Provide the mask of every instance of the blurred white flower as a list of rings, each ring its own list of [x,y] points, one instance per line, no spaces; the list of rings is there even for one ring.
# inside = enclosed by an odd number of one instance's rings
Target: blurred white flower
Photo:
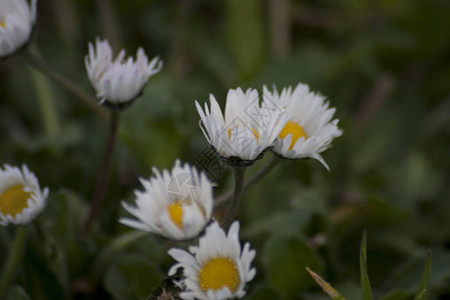
[[[112,50],[107,40],[101,40],[97,37],[95,47],[92,43],[88,43],[89,53],[84,60],[89,78],[96,92],[101,104],[106,101],[111,104],[116,105],[124,104],[135,99],[142,91],[149,78],[160,71],[162,67],[162,61],[156,56],[150,63],[143,49],[139,47],[135,62],[131,56],[125,61],[125,50],[122,49],[114,61]]]
[[[207,178],[204,172],[200,173],[197,169],[186,164],[183,167],[178,159],[174,167],[171,172],[164,170],[161,174],[157,169],[153,169],[154,175],[150,180],[141,179],[141,182],[144,187],[145,191],[135,191],[137,207],[133,207],[125,203],[122,203],[123,207],[131,214],[138,220],[125,218],[119,219],[122,224],[141,230],[151,232],[171,239],[180,240],[185,240],[193,238],[199,235],[211,218],[213,207],[213,199],[212,184]]]
[[[178,262],[169,271],[169,276],[174,275],[180,267],[183,269],[185,291],[180,293],[180,297],[184,299],[224,299],[241,298],[245,296],[246,292],[245,287],[256,275],[256,269],[251,267],[252,261],[256,255],[256,251],[250,249],[250,244],[246,243],[242,249],[239,239],[239,222],[235,221],[229,229],[228,236],[219,226],[216,221],[207,227],[205,235],[199,239],[199,246],[195,246],[189,247],[189,252],[179,249],[170,249],[168,253]]]
[[[280,133],[274,147],[273,151],[283,157],[289,159],[314,158],[318,160],[328,169],[328,167],[320,153],[329,148],[333,139],[342,135],[342,132],[337,126],[339,119],[332,120],[336,108],[329,108],[329,103],[325,101],[325,97],[316,94],[310,91],[308,86],[304,84],[298,84],[296,88],[292,91],[292,87],[284,88],[280,94],[274,89],[273,94],[264,86],[264,98],[287,110],[291,113],[291,117]]]
[[[16,167],[5,165],[3,169],[0,168],[0,225],[17,224],[27,224],[35,218],[44,208],[46,204],[46,199],[48,195],[48,187],[41,191],[38,181],[34,174],[30,172],[26,165],[22,165],[22,170]]]
[[[201,128],[209,144],[214,147],[217,153],[227,160],[236,159],[251,162],[259,158],[264,151],[271,147],[287,121],[287,117],[284,115],[282,110],[274,109],[273,103],[268,103],[264,99],[260,106],[258,92],[253,89],[248,89],[245,93],[239,88],[235,89],[230,89],[228,93],[225,108],[225,116],[223,116],[221,109],[214,96],[210,94],[210,108],[205,103],[204,111],[197,101],[195,102],[197,110],[201,118]]]
[[[27,43],[30,37],[36,18],[36,4],[37,0],[32,0],[31,4],[26,0],[0,0],[0,57],[5,57],[11,55]]]

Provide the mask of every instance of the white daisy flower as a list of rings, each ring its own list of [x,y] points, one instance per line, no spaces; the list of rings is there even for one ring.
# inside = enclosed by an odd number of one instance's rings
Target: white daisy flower
[[[12,54],[25,45],[29,39],[36,19],[36,4],[37,0],[32,0],[31,4],[26,0],[0,0],[0,57],[5,57]]]
[[[117,105],[122,105],[135,99],[142,91],[149,78],[160,71],[162,67],[162,61],[156,56],[150,63],[142,48],[138,48],[135,62],[131,56],[125,61],[125,50],[121,50],[118,56],[113,61],[113,52],[107,40],[101,40],[97,37],[95,48],[92,43],[88,43],[89,53],[84,60],[89,78],[96,92],[101,104],[106,101],[110,104]]]
[[[342,132],[337,126],[339,119],[332,120],[336,108],[329,108],[329,103],[324,101],[326,97],[310,92],[308,85],[299,83],[293,92],[291,87],[282,89],[281,96],[276,90],[272,93],[264,86],[264,97],[269,101],[274,102],[291,113],[291,117],[280,133],[274,147],[273,151],[283,157],[289,159],[314,158],[318,160],[328,169],[328,167],[320,153],[329,148],[333,139],[342,135]]]
[[[213,197],[212,184],[207,178],[205,173],[200,173],[197,169],[186,164],[183,167],[178,159],[174,167],[171,172],[164,170],[161,174],[157,169],[153,169],[154,175],[150,180],[141,179],[141,182],[144,187],[145,191],[135,191],[136,201],[137,207],[132,207],[125,203],[122,203],[123,207],[131,214],[138,220],[125,218],[119,219],[122,224],[141,230],[151,232],[169,238],[177,240],[185,240],[193,238],[199,235],[211,218],[213,207]]]
[[[0,225],[17,224],[27,224],[31,221],[44,209],[49,190],[45,188],[41,191],[37,178],[32,172],[30,172],[26,165],[22,165],[22,170],[16,167],[5,165],[4,168],[0,168]]]
[[[260,106],[258,92],[254,89],[248,89],[245,93],[239,88],[229,90],[227,97],[225,109],[225,116],[223,116],[221,109],[214,96],[210,94],[210,109],[206,103],[203,111],[198,101],[195,102],[197,110],[201,118],[201,128],[209,144],[215,149],[217,153],[230,162],[233,160],[239,160],[251,162],[261,157],[264,151],[271,147],[287,121],[287,119],[282,110],[278,110],[270,103],[264,100]]]
[[[170,249],[168,253],[179,262],[169,269],[169,276],[173,276],[179,268],[183,268],[184,281],[185,291],[180,293],[180,297],[184,299],[224,299],[241,298],[245,296],[246,292],[245,287],[256,275],[256,269],[251,267],[251,263],[256,254],[256,250],[251,250],[249,243],[246,243],[242,249],[239,239],[239,222],[235,221],[229,230],[228,235],[219,226],[217,222],[213,222],[206,230],[205,235],[199,239],[199,243],[198,247],[195,246],[189,247],[189,252],[178,249]]]

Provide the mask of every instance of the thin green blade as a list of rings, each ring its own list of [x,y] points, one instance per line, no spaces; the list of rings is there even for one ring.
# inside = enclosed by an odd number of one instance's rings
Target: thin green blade
[[[323,279],[316,273],[307,267],[305,268],[316,282],[331,299],[336,300],[348,300],[336,290],[327,282]]]
[[[430,249],[428,252],[427,260],[422,278],[415,300],[428,300],[429,298],[429,283],[431,271],[432,263],[432,252]]]
[[[367,232],[364,232],[361,245],[360,254],[360,263],[361,281],[361,285],[362,299],[365,300],[371,300],[373,299],[370,282],[367,269]]]

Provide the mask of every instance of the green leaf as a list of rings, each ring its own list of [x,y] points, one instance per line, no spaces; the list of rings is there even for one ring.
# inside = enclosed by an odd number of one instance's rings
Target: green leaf
[[[421,281],[415,300],[428,300],[429,298],[429,281],[431,272],[432,260],[432,253],[430,249],[427,257],[427,261]]]
[[[361,283],[361,288],[363,300],[371,300],[373,299],[370,282],[367,269],[367,232],[364,232],[361,245],[360,254],[360,261]]]
[[[136,242],[143,237],[149,233],[137,230],[133,230],[118,236],[113,240],[109,243],[106,246],[100,253],[95,264],[94,268],[97,276],[103,274],[104,270],[107,268],[108,264],[118,253],[122,252],[131,245]]]
[[[33,299],[65,299],[68,297],[67,292],[68,292],[62,284],[58,274],[54,270],[53,266],[49,265],[46,253],[48,249],[48,244],[40,245],[33,241],[33,243],[29,243],[26,252],[26,257],[24,261],[24,272],[27,276],[26,287]]]
[[[36,97],[39,101],[40,106],[42,115],[42,119],[47,137],[50,141],[54,141],[59,136],[60,132],[60,123],[58,119],[58,114],[50,82],[47,77],[42,74],[34,69],[30,69],[30,73],[33,81],[36,93]],[[35,55],[39,56],[36,50],[36,48],[32,47],[32,51]],[[52,143],[52,147],[55,147],[56,143]]]
[[[306,269],[316,282],[331,299],[336,300],[346,300],[346,298],[342,295],[327,282],[323,279],[316,273],[311,270],[307,267],[306,268]]]
[[[105,275],[104,282],[105,289],[112,295],[114,299],[121,299],[125,300],[138,299],[146,299],[152,292],[153,288],[161,285],[162,275],[158,268],[147,260],[141,257],[133,256],[123,256],[110,267]]]
[[[31,299],[23,288],[19,286],[13,286],[9,291],[7,299],[10,300],[31,300]]]
[[[315,284],[305,269],[307,265],[316,270],[322,271],[324,267],[315,253],[303,240],[296,236],[278,236],[271,237],[265,246],[262,254],[263,258],[264,267],[268,276],[268,281],[282,293],[286,298],[290,299],[294,298],[302,292],[315,285]]]

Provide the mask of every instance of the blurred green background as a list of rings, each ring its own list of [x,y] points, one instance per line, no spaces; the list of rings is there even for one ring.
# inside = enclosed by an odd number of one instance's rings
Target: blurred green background
[[[175,245],[149,234],[140,234],[118,223],[118,217],[127,215],[119,204],[121,200],[134,201],[132,191],[139,188],[138,176],[151,176],[151,167],[171,168],[176,158],[193,163],[207,144],[199,128],[194,101],[206,102],[212,92],[223,106],[228,88],[274,86],[279,88],[303,82],[327,97],[344,132],[324,154],[331,173],[314,160],[282,164],[244,195],[238,217],[241,222],[241,238],[256,248],[257,277],[250,285],[247,299],[328,299],[305,271],[306,265],[320,274],[350,300],[362,299],[359,284],[359,246],[363,232],[368,231],[368,268],[375,299],[392,300],[412,299],[418,288],[428,249],[432,249],[431,299],[450,299],[450,2],[446,0],[307,1],[281,0],[181,0],[177,1],[39,0],[38,5],[38,22],[32,42],[28,48],[48,66],[73,82],[94,98],[84,67],[87,44],[98,36],[107,38],[116,51],[125,48],[128,55],[134,55],[141,45],[149,57],[160,56],[165,63],[162,72],[151,78],[141,98],[122,115],[111,183],[100,220],[89,237],[79,233],[91,198],[102,158],[108,125],[76,97],[54,81],[29,66],[24,54],[0,61],[0,162],[16,165],[26,164],[51,191],[47,209],[38,221],[44,225],[29,235],[26,252],[10,296],[35,299],[145,299],[151,294],[157,295],[168,269],[174,262],[165,251]],[[1,227],[0,232],[0,257],[6,257],[14,229]],[[229,170],[218,179],[217,196],[233,187]],[[250,174],[264,164],[266,157],[250,169]]]

